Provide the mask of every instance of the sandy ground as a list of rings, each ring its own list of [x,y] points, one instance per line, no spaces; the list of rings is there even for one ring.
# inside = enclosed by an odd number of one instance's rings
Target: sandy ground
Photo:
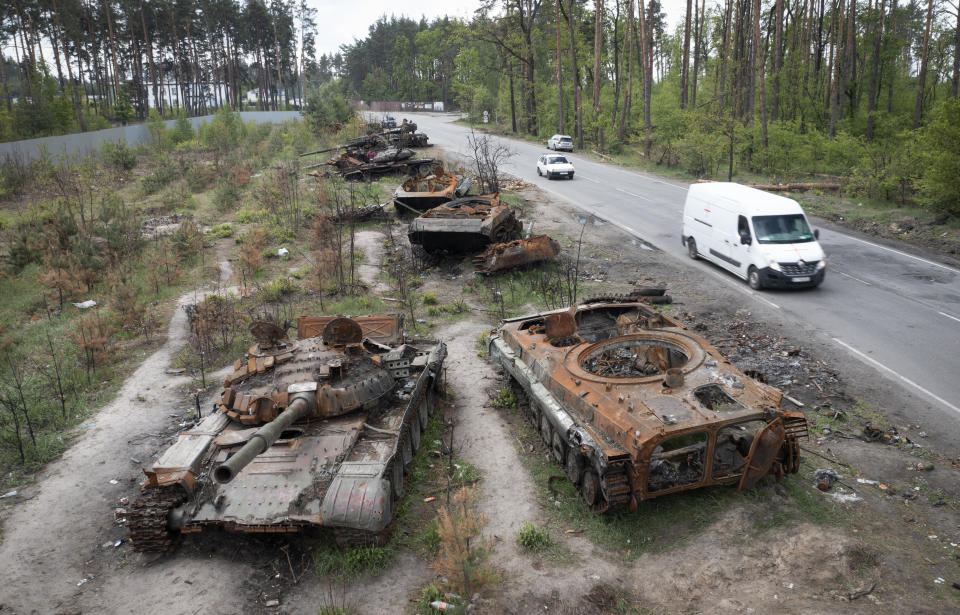
[[[495,541],[490,563],[500,572],[500,582],[484,592],[483,613],[604,613],[589,600],[600,584],[621,588],[655,613],[721,613],[950,612],[958,603],[929,585],[937,575],[956,576],[957,562],[940,549],[940,542],[958,534],[957,516],[946,507],[933,510],[884,496],[864,496],[861,522],[853,529],[800,524],[755,537],[745,511],[734,505],[692,540],[624,564],[623,558],[600,550],[584,535],[559,535],[572,561],[552,563],[519,551],[514,535],[525,520],[540,525],[547,519],[524,461],[518,450],[508,416],[489,406],[489,393],[507,384],[495,367],[476,354],[475,339],[491,325],[477,312],[436,332],[448,343],[447,379],[455,398],[455,432],[462,456],[480,470],[478,509],[490,520],[485,533]],[[425,560],[411,553],[401,553],[387,571],[336,587],[312,574],[295,537],[262,538],[215,534],[186,537],[175,552],[161,556],[136,554],[123,539],[125,531],[112,517],[122,498],[136,498],[143,465],[170,444],[192,403],[188,378],[164,374],[174,353],[188,340],[184,310],[177,309],[169,325],[166,342],[126,381],[114,401],[99,412],[76,443],[13,502],[6,503],[0,562],[6,581],[0,589],[0,613],[158,613],[165,614],[270,613],[315,614],[323,604],[346,603],[362,614],[401,613],[435,575]],[[611,280],[610,289],[623,290],[632,282],[668,282],[679,307],[720,325],[738,309],[735,295],[630,240],[612,226],[591,223],[584,251],[584,266],[597,279]],[[835,594],[856,564],[850,550],[861,544],[857,531],[881,535],[887,549],[873,573],[879,585],[873,596],[841,604]],[[909,480],[903,467],[916,459],[893,447],[836,439],[819,450],[830,455],[847,455],[880,478]],[[538,200],[526,214],[537,219],[538,230],[569,238],[579,233],[582,218],[557,204]],[[367,259],[358,272],[374,293],[384,290],[376,276],[384,245],[379,231],[361,231],[356,238]],[[424,284],[445,302],[460,296],[465,279],[432,272]],[[928,478],[940,488],[957,490],[957,472],[941,462]],[[181,297],[180,305],[197,301],[197,292]]]

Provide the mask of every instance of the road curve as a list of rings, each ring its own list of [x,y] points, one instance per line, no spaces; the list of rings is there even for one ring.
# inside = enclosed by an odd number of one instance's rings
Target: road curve
[[[917,254],[909,248],[822,227],[820,241],[828,256],[826,281],[817,289],[754,292],[740,279],[704,261],[690,262],[680,239],[682,209],[688,184],[598,162],[577,154],[568,155],[577,169],[574,180],[550,180],[536,175],[536,158],[547,150],[542,146],[514,139],[499,138],[513,153],[503,170],[617,226],[721,280],[742,293],[746,303],[761,304],[780,313],[786,321],[803,324],[824,342],[832,344],[853,360],[861,362],[928,403],[909,409],[905,414],[924,424],[939,424],[953,433],[960,429],[960,269]],[[468,160],[467,127],[453,123],[453,115],[418,115],[413,119],[437,146]]]

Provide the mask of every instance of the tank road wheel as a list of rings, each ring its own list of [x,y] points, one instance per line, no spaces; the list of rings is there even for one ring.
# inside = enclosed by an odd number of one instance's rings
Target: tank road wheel
[[[409,435],[404,434],[398,452],[401,456],[404,472],[409,471],[413,458],[413,450]]]
[[[688,255],[691,259],[696,260],[698,259],[698,252],[695,240],[691,237],[687,239],[687,247]]]
[[[572,448],[567,451],[565,470],[568,478],[574,486],[579,486],[580,481],[583,473],[583,468],[584,464],[582,455],[576,450]]]
[[[566,446],[558,431],[553,431],[551,442],[551,452],[555,461],[563,467],[565,463],[565,458]]]
[[[410,441],[413,454],[416,454],[420,447],[421,441],[421,431],[419,415],[418,413],[413,413],[408,430],[410,435],[409,440]]]
[[[400,459],[395,458],[390,470],[391,491],[395,502],[400,500],[403,496],[404,492],[404,472],[403,465]]]
[[[539,431],[543,442],[550,446],[552,445],[552,427],[545,413],[541,412],[540,415],[540,422]]]
[[[596,472],[592,469],[588,469],[583,475],[583,479],[580,489],[581,496],[585,504],[589,507],[593,508],[602,498],[600,481]]]

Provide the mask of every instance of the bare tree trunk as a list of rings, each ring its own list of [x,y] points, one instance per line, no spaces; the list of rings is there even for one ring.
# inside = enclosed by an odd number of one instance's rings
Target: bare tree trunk
[[[278,111],[280,108],[280,101],[282,97],[285,98],[285,91],[284,84],[281,72],[280,63],[281,57],[277,33],[276,22],[276,16],[274,16],[273,23],[273,27],[276,59],[275,60],[275,64],[277,76],[278,88],[278,92],[276,108]]]
[[[774,22],[775,30],[773,56],[773,65],[772,76],[773,80],[772,89],[772,101],[771,112],[772,120],[776,122],[779,118],[780,90],[780,73],[782,69],[783,49],[783,13],[784,11],[783,0],[775,0],[775,13]]]
[[[680,108],[685,110],[688,100],[689,67],[690,39],[692,12],[692,0],[686,0],[686,14],[684,22],[684,33],[682,57],[681,82],[680,103]]]
[[[562,52],[560,30],[560,0],[555,0],[555,18],[556,50],[556,82],[558,91],[559,133],[565,134],[565,121],[562,80]]]
[[[79,126],[81,131],[86,132],[86,127],[81,104],[77,90],[77,86],[74,80],[68,49],[65,43],[63,43],[63,30],[60,22],[59,11],[55,0],[53,0],[53,9],[55,21],[55,27],[58,31],[60,40],[64,50],[64,57],[71,89],[71,94],[77,116]],[[81,87],[82,85],[82,70],[81,72]],[[0,57],[0,64],[4,63]],[[4,83],[6,86],[5,75],[4,75]]]
[[[879,11],[879,26],[875,34],[870,83],[870,88],[868,97],[867,123],[865,137],[867,141],[871,141],[873,137],[877,92],[877,85],[882,44],[882,39],[884,32],[884,22],[885,0],[881,0]]]
[[[765,83],[765,53],[762,52],[761,45],[760,22],[761,5],[759,0],[754,0],[754,44],[756,49],[756,53],[760,55],[758,66],[759,80],[759,101],[761,125],[762,150],[765,154],[768,146],[767,119]]]
[[[727,64],[730,52],[730,43],[732,28],[733,4],[734,0],[727,0],[726,12],[724,22],[723,40],[719,73],[719,96],[718,115],[722,115],[725,104],[728,97],[727,92]]]
[[[700,59],[702,52],[702,46],[703,32],[705,17],[705,4],[706,0],[702,0],[699,9],[695,4],[694,39],[694,55],[692,76],[691,83],[690,104],[691,108],[696,106],[697,90],[697,85],[700,68]]]
[[[653,59],[651,53],[651,34],[646,22],[645,9],[641,0],[639,8],[640,34],[642,54],[640,59],[642,68],[642,79],[644,106],[643,112],[645,137],[644,144],[644,151],[645,157],[649,158],[652,144],[651,102],[652,92],[652,79]]]
[[[603,45],[604,0],[595,0],[594,56],[593,73],[593,107],[596,119],[596,131],[594,137],[598,144],[600,151],[604,151],[604,140],[603,129],[601,120],[602,110],[602,104],[600,98],[600,67]]]
[[[110,3],[104,3],[110,41],[111,56],[111,60],[114,76],[114,100],[116,100],[120,90],[118,66],[117,65],[117,56],[115,38],[113,30],[111,17],[112,9]]]
[[[830,116],[829,133],[832,138],[836,133],[836,124],[838,120],[840,92],[843,88],[841,81],[840,41],[840,37],[842,30],[843,16],[842,12],[845,7],[843,0],[838,0],[835,6],[834,12],[837,16],[835,22],[836,26],[834,40],[831,46],[831,58],[830,62],[833,69],[833,89],[828,91],[830,98]]]
[[[957,14],[954,41],[954,51],[952,77],[950,96],[956,100],[958,97],[958,89],[960,89],[960,2],[957,5]]]
[[[918,76],[917,91],[914,113],[913,125],[913,129],[918,129],[922,113],[923,100],[927,68],[931,26],[933,11],[933,0],[928,0],[928,6],[925,29],[924,41],[922,51],[921,62]]]
[[[579,67],[576,54],[575,33],[573,21],[574,0],[568,0],[566,19],[568,27],[569,46],[571,61],[571,76],[573,83],[574,105],[575,134],[578,149],[583,149],[582,104],[582,90],[580,82]]]
[[[624,99],[621,111],[621,116],[617,132],[618,139],[621,143],[625,143],[627,125],[629,121],[630,113],[630,105],[632,96],[633,56],[633,38],[634,34],[633,19],[633,0],[628,0],[627,35],[627,41],[625,48],[627,59],[627,65],[626,69],[627,77],[627,85],[624,94]]]

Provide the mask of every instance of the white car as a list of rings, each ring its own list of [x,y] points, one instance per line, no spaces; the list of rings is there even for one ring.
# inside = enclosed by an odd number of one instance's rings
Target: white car
[[[556,151],[563,150],[573,153],[573,141],[570,136],[566,135],[554,134],[547,142],[547,148]]]
[[[565,156],[554,154],[544,154],[538,158],[537,165],[537,172],[539,176],[547,176],[548,180],[557,177],[566,177],[573,180],[575,170],[573,164],[569,162]]]

